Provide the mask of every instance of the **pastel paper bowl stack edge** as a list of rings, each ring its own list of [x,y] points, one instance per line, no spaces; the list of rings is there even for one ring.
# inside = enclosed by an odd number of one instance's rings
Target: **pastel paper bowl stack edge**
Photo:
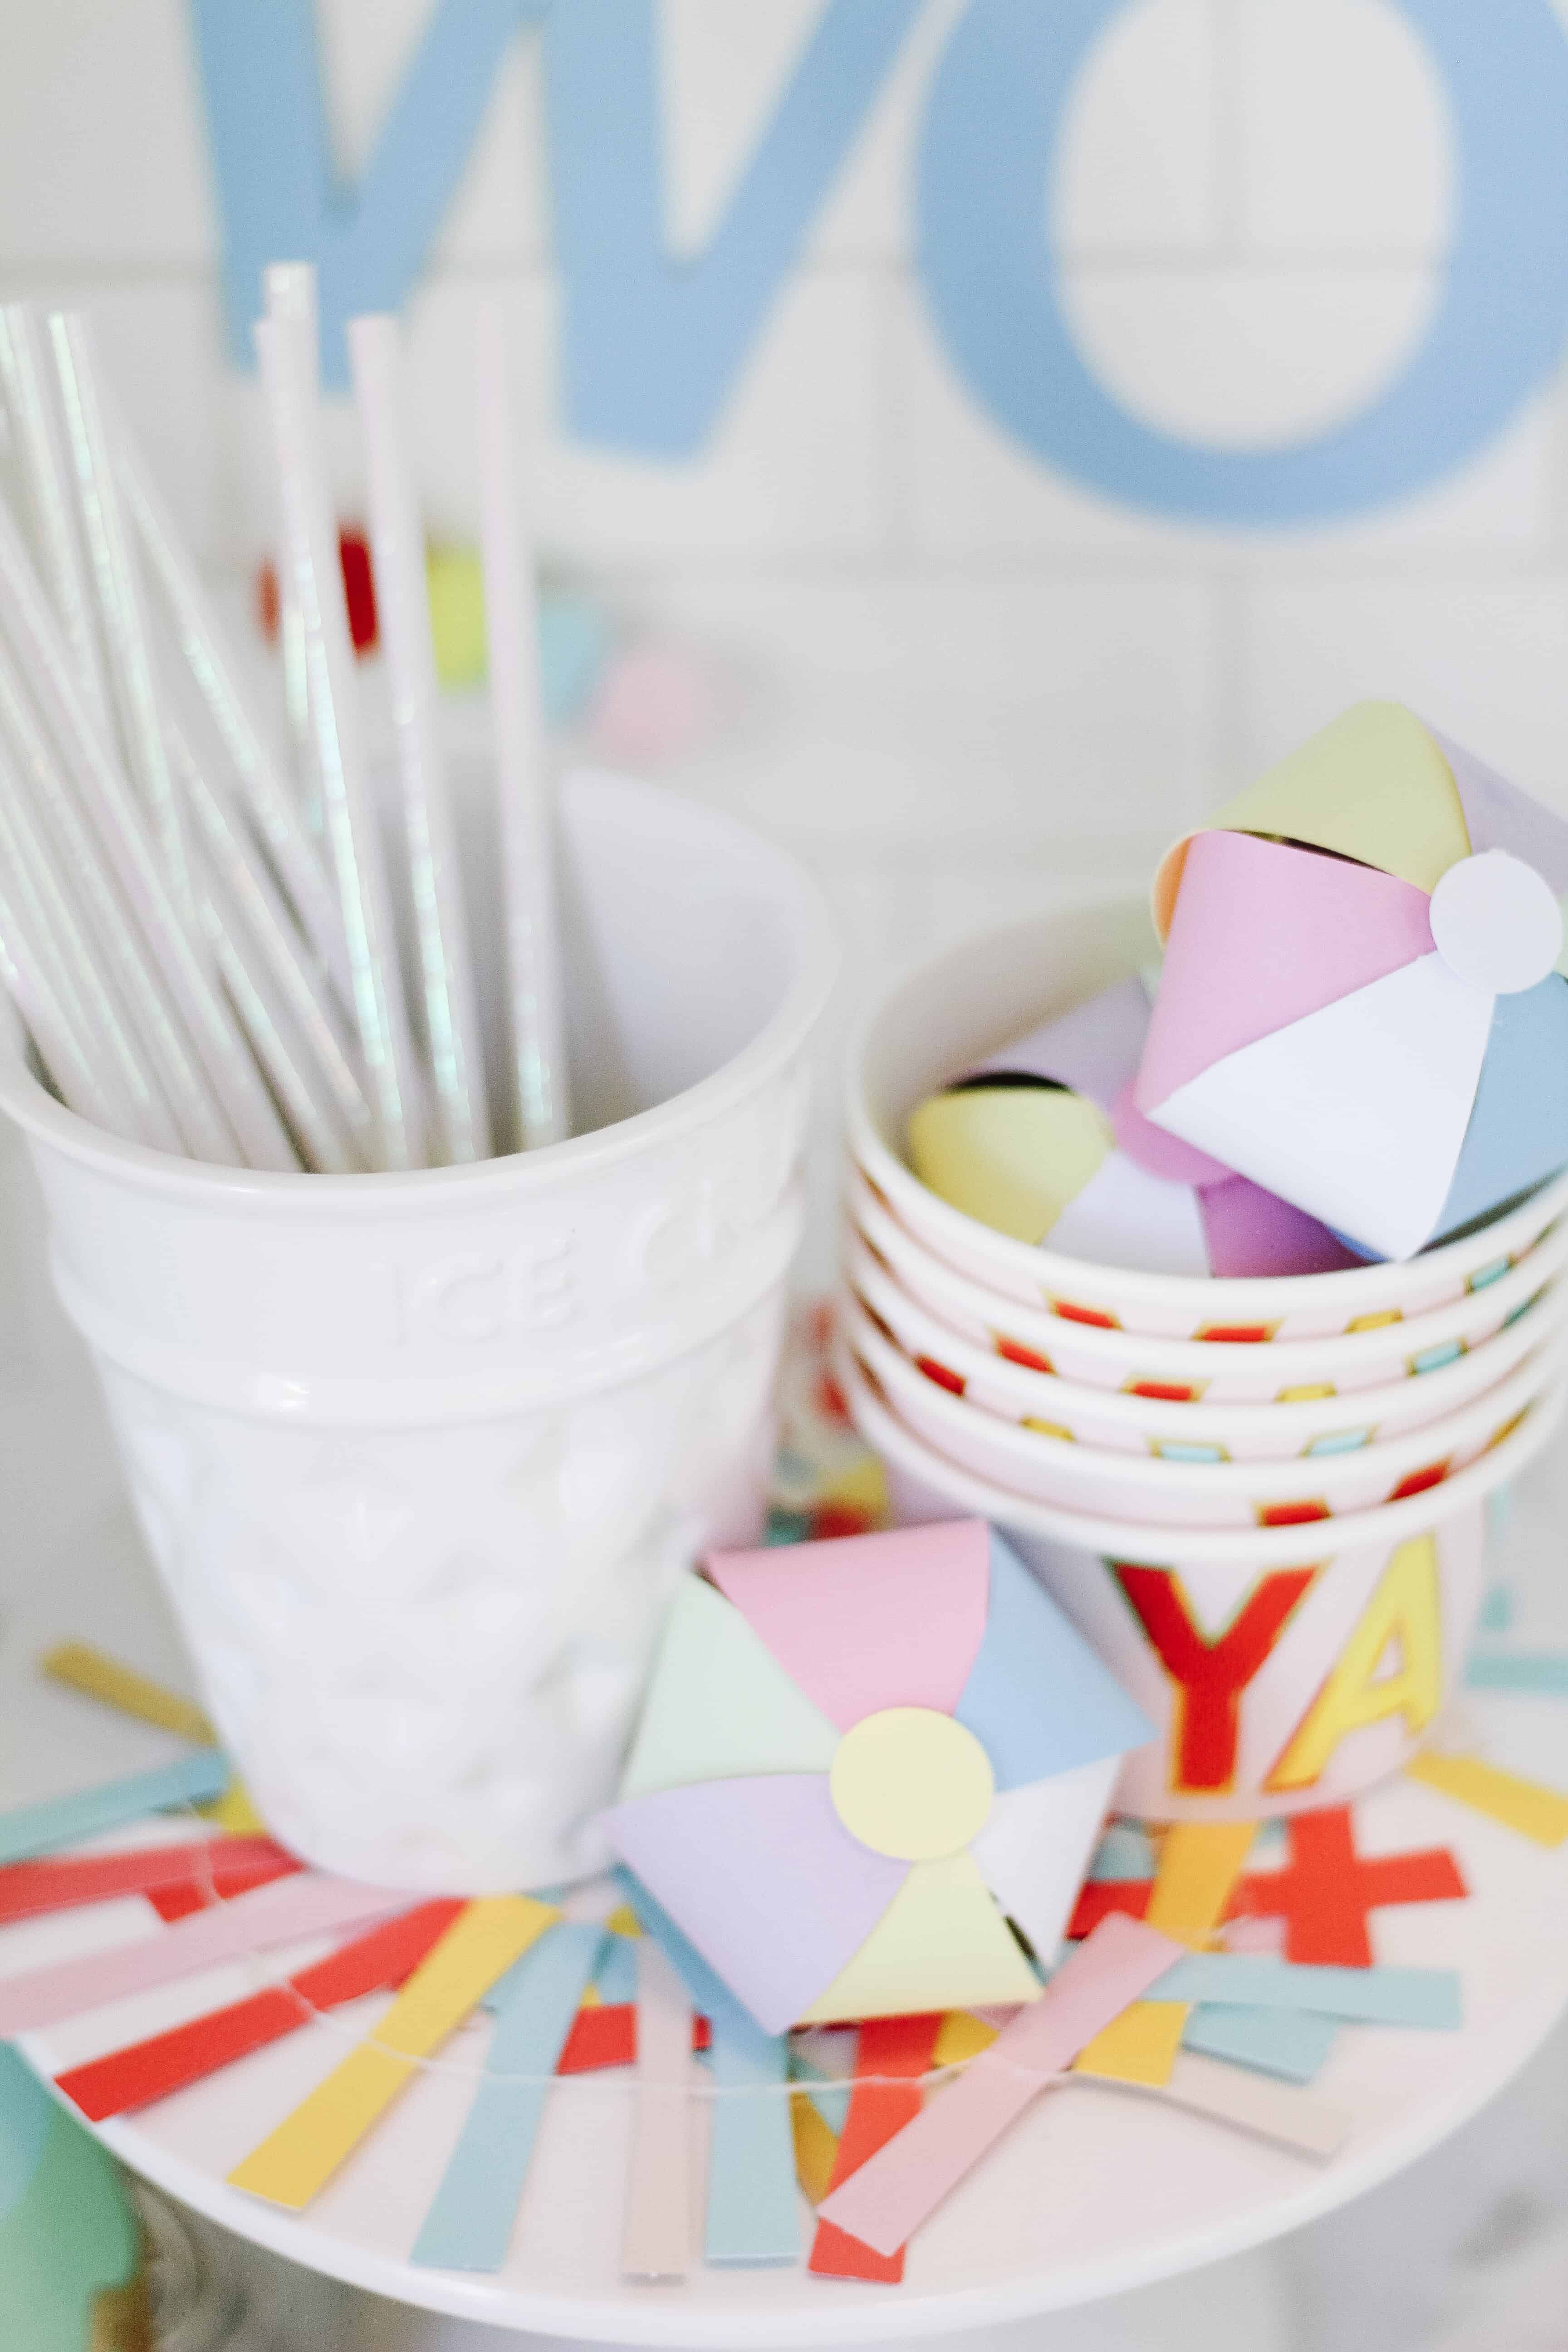
[[[1399,1769],[1419,1747],[1458,1681],[1482,1594],[1486,1501],[1541,1448],[1559,1419],[1563,1384],[1568,1175],[1558,1176],[1491,1222],[1407,1261],[1248,1278],[1153,1273],[1082,1259],[997,1231],[929,1191],[903,1156],[911,1111],[1031,1029],[1138,972],[1157,949],[1145,905],[1126,899],[1078,905],[965,941],[908,975],[871,1011],[851,1051],[838,1370],[855,1425],[884,1463],[900,1523],[982,1513],[1000,1528],[1161,1732],[1125,1763],[1117,1802],[1148,1820],[1248,1818],[1333,1803]]]

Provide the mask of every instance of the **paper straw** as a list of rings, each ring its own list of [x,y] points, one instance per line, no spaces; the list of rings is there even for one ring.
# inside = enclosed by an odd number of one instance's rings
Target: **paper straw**
[[[188,1089],[201,1094],[201,1079],[184,1034],[132,927],[96,841],[88,831],[3,640],[0,640],[0,736],[7,740],[18,763],[11,782],[20,784],[12,815],[24,837],[36,843],[37,873],[49,877],[49,900],[62,950],[76,970],[79,990],[92,1009],[92,1025],[132,1113],[129,1135],[155,1148],[183,1155],[189,1142],[171,1106]]]
[[[76,694],[66,648],[9,510],[0,502],[0,604],[14,649],[33,687],[89,824],[139,925],[141,935],[185,1025],[205,1084],[181,1056],[166,1055],[159,1072],[190,1149],[202,1159],[278,1170],[297,1168],[298,1160],[232,1015],[189,935],[153,852],[148,833],[126,781],[89,722]]]
[[[352,987],[341,915],[322,859],[304,824],[292,788],[253,720],[224,631],[151,475],[121,420],[111,420],[115,462],[130,515],[172,620],[180,650],[237,776],[246,808],[291,900],[303,933],[348,1007],[352,1003]]]
[[[390,678],[427,1034],[444,1160],[457,1163],[488,1157],[491,1149],[477,1006],[445,761],[438,731],[437,676],[422,531],[406,441],[399,331],[394,318],[376,314],[350,320],[348,335],[357,405],[364,442],[379,625]]]
[[[362,1170],[374,1165],[374,1121],[330,1001],[312,977],[305,950],[258,851],[221,787],[195,757],[176,721],[167,721],[171,757],[198,836],[203,869],[228,910],[226,928],[235,945],[258,961],[265,980],[258,995],[278,1034],[298,1037],[289,1057],[299,1068],[290,1082],[268,1060],[268,1072],[282,1092],[291,1118],[317,1169]],[[259,1042],[243,1013],[254,1045]]]
[[[190,919],[195,907],[179,806],[161,734],[142,587],[107,441],[99,391],[96,357],[88,322],[78,314],[53,312],[47,323],[73,465],[78,508],[89,556],[96,604],[108,661],[111,701],[126,761],[162,855],[164,876]]]
[[[532,562],[524,542],[504,318],[493,302],[480,310],[476,352],[484,599],[506,918],[510,1057],[521,1147],[532,1148],[559,1140],[571,1132],[551,831],[544,793],[536,591]]]
[[[325,843],[326,828],[319,781],[311,751],[309,680],[303,618],[285,537],[280,539],[273,555],[279,609],[279,639],[283,676],[287,722],[293,749],[301,809],[312,835]],[[302,262],[273,262],[263,270],[263,287],[267,316],[296,320],[301,328],[312,402],[319,396],[319,320],[314,265]]]
[[[374,805],[368,791],[359,735],[357,695],[342,578],[326,488],[308,359],[298,320],[264,318],[254,331],[273,432],[292,579],[303,618],[310,692],[311,742],[337,878],[352,972],[353,1005],[369,1095],[377,1117],[382,1165],[395,1169],[420,1164],[416,1084],[396,963],[390,895]]]
[[[33,520],[37,556],[67,641],[80,690],[106,740],[110,732],[109,710],[90,594],[75,524],[67,468],[48,392],[47,370],[37,317],[29,306],[19,303],[0,307],[0,383],[16,436],[26,500]]]
[[[62,1000],[58,973],[43,916],[17,868],[6,819],[0,809],[0,980],[30,1033],[50,1076],[67,1106],[111,1133],[124,1132],[121,1108],[103,1086],[73,1014],[75,1008]]]

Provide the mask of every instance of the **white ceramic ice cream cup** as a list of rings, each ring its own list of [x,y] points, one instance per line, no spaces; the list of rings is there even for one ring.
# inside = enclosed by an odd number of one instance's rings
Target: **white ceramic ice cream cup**
[[[1494,1337],[1436,1370],[1357,1393],[1352,1405],[1335,1391],[1285,1402],[1210,1404],[1092,1388],[1007,1360],[961,1339],[910,1296],[863,1241],[850,1234],[846,1242],[843,1279],[884,1332],[929,1379],[978,1411],[1016,1426],[1030,1423],[1064,1433],[1079,1444],[1115,1454],[1179,1462],[1275,1462],[1338,1454],[1426,1428],[1494,1389],[1568,1319],[1568,1286],[1557,1281]]]
[[[1138,1528],[1024,1502],[942,1460],[904,1428],[840,1349],[837,1369],[855,1426],[886,1465],[898,1524],[981,1515],[998,1526],[1159,1730],[1157,1738],[1127,1759],[1115,1792],[1118,1809],[1150,1821],[1254,1819],[1340,1804],[1407,1764],[1459,1682],[1483,1591],[1485,1498],[1517,1475],[1561,1426],[1562,1388],[1555,1390],[1494,1450],[1440,1486],[1391,1506],[1318,1527],[1246,1531]],[[1205,1654],[1236,1635],[1234,1647],[1207,1668]]]
[[[1026,1499],[1142,1525],[1216,1528],[1300,1525],[1363,1512],[1442,1483],[1500,1441],[1543,1392],[1561,1381],[1564,1362],[1561,1341],[1529,1359],[1496,1388],[1433,1426],[1340,1454],[1281,1463],[1188,1464],[1102,1453],[1040,1428],[1005,1423],[974,1410],[928,1378],[880,1334],[864,1309],[848,1300],[841,1322],[845,1343],[906,1425],[932,1450],[977,1475]]]
[[[1568,1221],[1560,1222],[1520,1262],[1451,1302],[1417,1317],[1379,1320],[1365,1330],[1324,1339],[1268,1342],[1224,1339],[1175,1339],[1090,1326],[992,1294],[938,1258],[894,1218],[862,1178],[852,1178],[847,1193],[850,1222],[911,1297],[961,1337],[1007,1360],[1050,1370],[1083,1385],[1196,1402],[1260,1404],[1327,1390],[1347,1397],[1405,1377],[1422,1378],[1487,1341],[1542,1292],[1568,1260]]]
[[[1145,902],[1121,898],[1057,909],[963,941],[898,982],[863,1021],[849,1055],[846,1106],[847,1150],[895,1216],[940,1260],[994,1295],[1041,1309],[1099,1318],[1129,1332],[1190,1339],[1215,1327],[1256,1328],[1260,1338],[1290,1340],[1347,1333],[1367,1318],[1395,1311],[1410,1318],[1463,1297],[1468,1286],[1521,1256],[1568,1205],[1568,1172],[1553,1180],[1515,1209],[1468,1235],[1408,1261],[1314,1275],[1240,1279],[1156,1275],[1098,1265],[1013,1239],[971,1218],[928,1190],[904,1162],[904,1134],[909,1115],[919,1102],[1014,1038],[1146,965],[1158,950]]]
[[[561,878],[571,1057],[581,1133],[553,1148],[459,1168],[344,1177],[249,1172],[177,1160],[104,1135],[60,1107],[8,1042],[0,1055],[0,1103],[25,1129],[44,1194],[57,1288],[94,1355],[137,1512],[189,1642],[213,1717],[271,1829],[315,1864],[371,1882],[450,1892],[498,1891],[579,1875],[604,1859],[591,1817],[611,1796],[668,1592],[704,1547],[753,1538],[763,1518],[785,1275],[800,1230],[810,1038],[837,969],[829,923],[816,887],[789,857],[721,816],[649,785],[580,775],[560,795]]]

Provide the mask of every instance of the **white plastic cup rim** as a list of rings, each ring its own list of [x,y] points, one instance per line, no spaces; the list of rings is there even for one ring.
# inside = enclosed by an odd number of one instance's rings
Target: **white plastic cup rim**
[[[1514,1476],[1542,1450],[1561,1423],[1565,1394],[1561,1385],[1542,1397],[1518,1429],[1469,1466],[1415,1496],[1334,1519],[1267,1529],[1216,1529],[1154,1526],[1070,1511],[1018,1497],[934,1454],[873,1392],[841,1339],[834,1349],[835,1370],[860,1436],[873,1450],[927,1486],[952,1498],[953,1516],[977,1516],[1118,1559],[1174,1567],[1205,1561],[1230,1565],[1286,1566],[1373,1546],[1393,1546],[1459,1514]]]
[[[847,1066],[845,1111],[848,1152],[904,1222],[953,1268],[978,1259],[994,1267],[996,1295],[1016,1301],[1054,1292],[1089,1303],[1111,1303],[1131,1329],[1140,1308],[1157,1316],[1161,1331],[1168,1322],[1275,1322],[1320,1307],[1345,1325],[1361,1316],[1401,1304],[1439,1270],[1453,1281],[1499,1257],[1568,1208],[1568,1171],[1496,1222],[1408,1261],[1380,1263],[1320,1274],[1245,1278],[1156,1274],[1101,1265],[1011,1238],[973,1219],[929,1190],[910,1170],[875,1116],[873,1081],[910,998],[920,995],[959,1002],[973,994],[978,973],[1028,961],[1027,948],[1038,950],[1044,936],[1078,932],[1100,948],[1101,931],[1131,941],[1145,924],[1147,943],[1120,958],[1101,952],[1100,963],[1121,961],[1123,977],[1156,950],[1142,902],[1118,896],[1072,907],[972,937],[900,978],[873,1004],[854,1031]],[[1102,970],[1083,988],[1068,988],[1056,1000],[1062,1010],[1111,982],[1116,973]],[[1006,1040],[983,1022],[969,1057],[977,1060]],[[1051,1004],[1038,1002],[1032,1013],[1021,1012],[1016,1026],[1047,1018]],[[932,1087],[959,1074],[963,1060],[929,1076]],[[900,1120],[915,1106],[904,1103]]]

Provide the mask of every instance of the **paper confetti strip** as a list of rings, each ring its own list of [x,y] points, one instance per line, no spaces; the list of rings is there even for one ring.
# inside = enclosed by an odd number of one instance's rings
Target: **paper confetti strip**
[[[957,2080],[935,2095],[929,2105],[830,2193],[820,2209],[819,2225],[831,2223],[882,2257],[890,2257],[1074,2056],[1168,1969],[1177,1948],[1169,1937],[1147,1927],[1113,1916],[1058,1969],[1040,2000],[1021,2011]]]
[[[421,2059],[432,2053],[507,1969],[560,1914],[525,1895],[480,1898],[468,1904],[418,1967],[373,2034],[349,2056],[228,2176],[230,2184],[293,2210],[307,2206],[395,2099]]]
[[[411,2255],[417,2266],[494,2273],[504,2261],[549,2088],[580,2000],[598,1961],[605,1935],[597,1927],[561,1925],[552,1929],[518,1960],[486,1998],[498,2017],[483,2077]]]
[[[830,2198],[920,2116],[923,2101],[920,2079],[930,2070],[944,2019],[933,2016],[869,2020],[861,2026],[858,2042],[855,2081],[829,2186]],[[828,2217],[823,2200],[808,2267],[816,2274],[863,2279],[875,2283],[896,2284],[902,2280],[904,2262],[901,2240],[885,2252]]]
[[[713,2088],[703,2250],[705,2262],[717,2266],[761,2266],[795,2263],[800,2254],[800,2228],[790,2102],[782,2095],[790,2074],[786,2038],[764,2033],[667,1914],[641,1886],[635,1886],[635,1898],[643,1924],[666,1952],[694,2005],[709,2017]]]
[[[1468,1687],[1511,1690],[1549,1696],[1568,1696],[1568,1652],[1484,1652],[1472,1656],[1464,1676]]]
[[[1554,1848],[1568,1841],[1568,1796],[1500,1769],[1474,1756],[1453,1756],[1427,1750],[1405,1767],[1407,1774],[1546,1847]]]
[[[315,2016],[374,1992],[400,1986],[464,1906],[460,1899],[442,1899],[426,1904],[375,1928],[281,1983],[147,2040],[110,2053],[59,2075],[56,2085],[90,2122],[144,2107],[311,2022]]]
[[[1360,1969],[1301,1966],[1261,1956],[1208,1952],[1191,1955],[1176,1965],[1152,1993],[1156,2000],[1211,2001],[1286,2010],[1300,2010],[1364,2023],[1444,2030],[1457,2029],[1463,2023],[1460,1980],[1453,1970],[1407,1967]]]
[[[0,1814],[0,1864],[30,1858],[80,1843],[145,1815],[182,1804],[193,1804],[217,1798],[228,1785],[231,1766],[217,1748],[205,1748],[155,1770]]]
[[[1175,1823],[1165,1832],[1145,1917],[1147,1926],[1197,1950],[1203,1948],[1222,1919],[1256,1833],[1257,1823]],[[1153,2085],[1165,2083],[1175,2062],[1187,2020],[1187,2006],[1178,2001],[1137,2002],[1089,2042],[1075,2060],[1079,2071]]]
[[[838,2138],[808,2093],[797,2092],[791,2096],[790,2104],[796,2175],[801,2189],[814,2206],[819,2205],[829,2190],[837,2155]]]
[[[205,1746],[216,1745],[217,1737],[206,1715],[195,1704],[124,1664],[89,1643],[68,1641],[47,1653],[37,1661],[42,1673],[127,1715]]]
[[[300,1863],[267,1839],[219,1839],[63,1860],[16,1863],[0,1872],[0,1924],[138,1894],[190,1893],[193,1909],[300,1869]]]
[[[1297,2088],[1262,2079],[1258,2074],[1215,2059],[1184,2051],[1157,2095],[1174,2104],[1309,2155],[1327,2159],[1339,2150],[1353,2127],[1353,2117]]]
[[[1205,2002],[1194,2007],[1184,2031],[1183,2048],[1300,2084],[1312,2081],[1328,2059],[1339,2032],[1339,2020],[1307,2011],[1279,2010]]]
[[[36,2030],[115,2000],[172,1982],[229,1960],[401,1911],[408,1906],[406,1892],[370,1887],[334,1878],[298,1873],[196,1914],[151,1937],[0,1979],[0,2039]]]
[[[637,2100],[621,2247],[621,2271],[625,2279],[639,2281],[679,2281],[688,2273],[691,2239],[690,2119],[688,2109],[692,2032],[691,2009],[686,1990],[663,1948],[649,1936],[637,1941]]]

